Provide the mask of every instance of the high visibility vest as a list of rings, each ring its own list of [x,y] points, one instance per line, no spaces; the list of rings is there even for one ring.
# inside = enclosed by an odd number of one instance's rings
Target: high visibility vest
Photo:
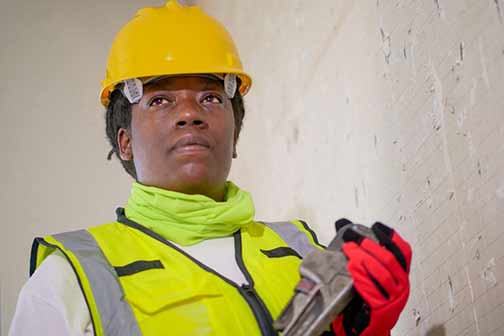
[[[89,309],[95,335],[118,336],[157,335],[276,335],[272,325],[293,294],[299,278],[299,266],[303,257],[316,248],[321,248],[314,234],[303,221],[265,223],[251,222],[234,234],[236,260],[249,284],[245,285],[237,284],[196,260],[159,235],[143,226],[128,219],[124,214],[124,209],[118,209],[118,221],[83,230],[73,231],[35,239],[32,248],[30,274],[40,265],[45,258],[57,249],[63,253],[73,268]]]

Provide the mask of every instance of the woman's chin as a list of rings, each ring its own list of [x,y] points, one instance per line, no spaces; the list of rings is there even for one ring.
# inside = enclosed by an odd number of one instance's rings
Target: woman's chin
[[[221,192],[225,187],[225,179],[216,178],[208,168],[208,166],[197,164],[189,164],[179,168],[176,175],[170,174],[170,178],[162,182],[158,183],[160,188],[187,194],[201,194],[215,199],[215,198],[220,196]]]
[[[180,167],[177,172],[177,183],[188,185],[204,185],[211,184],[213,177],[208,166],[208,165],[197,162],[191,162]]]

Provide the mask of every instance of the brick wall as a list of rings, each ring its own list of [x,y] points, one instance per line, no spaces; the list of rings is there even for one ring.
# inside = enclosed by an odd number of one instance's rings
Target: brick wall
[[[366,224],[381,220],[397,228],[413,245],[412,290],[409,302],[393,335],[504,335],[504,116],[504,0],[462,0],[286,1],[212,1],[199,2],[227,25],[239,46],[244,63],[256,82],[247,100],[247,117],[232,174],[234,179],[255,195],[258,217],[269,220],[301,217],[309,221],[326,243],[334,234],[332,222],[343,215]]]

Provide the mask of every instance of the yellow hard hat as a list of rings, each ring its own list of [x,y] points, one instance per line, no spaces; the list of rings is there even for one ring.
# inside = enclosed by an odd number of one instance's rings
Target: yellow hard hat
[[[182,6],[175,0],[170,0],[162,7],[140,9],[132,20],[127,23],[118,33],[112,45],[109,55],[105,80],[102,81],[100,97],[102,103],[106,108],[109,103],[109,96],[117,84],[130,79],[140,79],[168,75],[199,74],[235,74],[241,79],[239,90],[243,96],[247,93],[252,83],[251,77],[244,71],[236,48],[230,35],[219,22],[205,13],[197,6]]]

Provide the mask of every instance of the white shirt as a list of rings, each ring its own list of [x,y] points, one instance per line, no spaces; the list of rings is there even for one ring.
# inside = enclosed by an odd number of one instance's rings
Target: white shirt
[[[20,293],[14,317],[12,321],[9,333],[10,336],[46,335],[59,336],[88,336],[93,335],[93,329],[88,309],[83,295],[78,283],[75,273],[63,254],[58,251],[47,257],[23,287]],[[234,240],[231,236],[222,238],[207,240],[192,246],[177,246],[196,259],[237,284],[248,283],[235,260]]]

